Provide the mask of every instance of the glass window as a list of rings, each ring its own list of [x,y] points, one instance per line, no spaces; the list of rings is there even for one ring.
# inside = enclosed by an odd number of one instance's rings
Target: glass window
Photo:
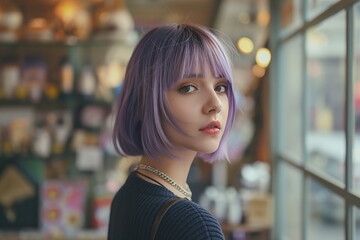
[[[345,239],[345,233],[344,222],[345,211],[344,213],[345,205],[344,200],[337,195],[333,193],[326,188],[318,182],[314,180],[309,180],[308,183],[307,194],[307,198],[308,214],[306,222],[307,226],[307,239],[316,239],[337,240],[341,240]]]
[[[307,0],[307,8],[306,13],[307,19],[310,19],[318,15],[324,11],[332,5],[336,3],[339,0]]]
[[[281,0],[281,10],[280,27],[282,31],[282,34],[285,34],[296,28],[301,26],[302,22],[302,1],[300,0]]]
[[[280,118],[281,125],[280,134],[280,150],[290,156],[294,156],[295,161],[302,159],[302,118],[302,76],[302,66],[303,52],[301,46],[301,38],[297,37],[285,43],[281,49],[280,56],[281,61],[280,66],[281,70],[280,75],[280,82],[279,87],[281,91],[281,98],[280,103],[282,111]]]
[[[273,156],[285,156],[274,160],[277,174],[273,175],[278,201],[275,218],[274,239],[309,239],[343,240],[352,233],[347,232],[349,225],[354,226],[354,235],[352,239],[360,239],[360,208],[356,205],[360,198],[360,0],[351,1],[329,0],[274,0],[279,9],[272,8],[273,23],[279,23],[279,30],[273,40],[275,65],[271,65],[271,95],[275,97],[277,104],[272,105],[272,122],[278,122],[280,127],[273,132],[272,139],[278,140],[272,146]],[[347,149],[351,149],[352,174],[353,182],[351,192],[355,191],[356,197],[349,193],[349,189],[345,187],[345,179],[348,179],[345,162]],[[346,131],[354,132],[353,145],[346,146]],[[345,215],[347,204],[354,206],[355,215]],[[346,94],[346,88],[350,84],[353,90],[353,99],[350,100]],[[348,99],[355,115],[347,115]],[[344,190],[337,192],[330,186],[334,184]],[[346,82],[349,68],[353,75],[349,76],[352,82]],[[348,129],[348,122],[354,122],[354,129]],[[353,37],[352,41],[347,41],[347,32]],[[306,196],[305,202],[301,204],[302,196]],[[352,61],[347,62],[347,57],[353,57]],[[352,56],[346,55],[348,49]]]
[[[345,92],[345,49],[346,44],[345,39],[345,13],[342,11],[312,28],[306,34],[307,79],[307,114],[306,151],[308,155],[310,166],[314,167],[328,174],[337,180],[344,181],[344,163],[346,147],[345,142],[344,126]]]
[[[284,239],[298,240],[302,239],[302,230],[301,226],[302,218],[302,185],[303,181],[302,178],[302,174],[298,171],[290,166],[286,165],[284,172],[284,182],[286,182],[284,192],[283,200],[285,208],[284,209],[284,227],[283,225],[284,233]]]
[[[353,89],[355,116],[355,133],[353,149],[353,167],[354,173],[353,171],[354,183],[354,189],[357,194],[360,195],[360,2],[354,8],[355,12],[354,19],[355,17],[354,26],[355,26],[354,31],[354,60],[355,58],[353,69],[354,67],[354,82]]]

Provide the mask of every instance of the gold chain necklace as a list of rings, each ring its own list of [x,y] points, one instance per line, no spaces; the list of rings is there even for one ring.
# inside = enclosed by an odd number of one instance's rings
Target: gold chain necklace
[[[148,165],[140,164],[134,169],[137,170],[144,170],[149,171],[157,175],[164,180],[174,187],[186,196],[186,198],[190,199],[191,201],[192,192],[184,189],[184,188],[179,185],[172,179],[164,173],[159,170]]]

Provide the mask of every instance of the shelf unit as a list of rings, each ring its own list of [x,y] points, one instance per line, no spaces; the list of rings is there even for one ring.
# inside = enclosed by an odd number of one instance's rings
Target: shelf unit
[[[37,103],[25,98],[19,99],[15,97],[10,99],[0,95],[0,110],[4,115],[0,117],[0,179],[5,167],[15,163],[20,166],[22,170],[26,171],[26,175],[34,180],[40,188],[43,183],[49,180],[47,168],[55,161],[62,162],[67,167],[66,174],[57,179],[50,180],[69,181],[77,179],[87,179],[87,185],[84,204],[83,226],[79,229],[93,229],[93,203],[96,197],[97,186],[101,186],[105,189],[107,171],[113,171],[119,157],[113,152],[108,152],[100,138],[105,124],[96,127],[84,125],[81,121],[81,111],[87,107],[100,107],[109,115],[116,98],[115,89],[109,89],[108,93],[113,94],[108,98],[96,95],[88,96],[83,96],[77,88],[77,83],[85,66],[91,66],[98,85],[100,84],[96,70],[101,66],[110,62],[117,63],[122,67],[126,65],[134,46],[121,41],[103,40],[90,40],[86,41],[48,42],[31,42],[25,41],[10,43],[0,43],[0,59],[5,59],[9,56],[16,60],[20,67],[26,57],[35,55],[43,58],[47,66],[47,83],[51,83],[58,88],[58,96],[54,99],[45,94]],[[28,111],[33,113],[33,123],[36,122],[36,118],[40,113],[55,112],[60,111],[70,112],[72,120],[72,127],[71,132],[62,151],[57,153],[53,153],[46,157],[36,155],[28,145],[25,152],[4,152],[4,145],[7,140],[1,137],[1,133],[10,129],[3,123],[12,111]],[[83,131],[90,135],[94,138],[102,152],[102,167],[96,170],[81,170],[77,164],[77,151],[73,149],[71,145],[76,131]],[[27,226],[0,225],[0,238],[6,236],[10,239],[31,239],[31,231],[28,238],[23,234],[12,234],[13,231],[18,232],[26,229],[37,232],[42,230],[41,213],[38,218],[34,217],[34,224]],[[73,69],[74,77],[73,93],[63,94],[60,90],[60,63],[65,57]],[[81,232],[65,239],[81,239]],[[0,218],[4,216],[4,211],[0,202]],[[37,207],[41,212],[42,204],[39,202]],[[2,80],[0,75],[0,91],[2,87]],[[105,239],[100,236],[90,239]],[[0,61],[0,69],[5,62]],[[41,198],[39,190],[37,198]],[[56,167],[50,171],[57,171]],[[40,239],[38,235],[33,239]],[[83,239],[89,239],[88,235]],[[105,192],[100,194],[110,194]]]

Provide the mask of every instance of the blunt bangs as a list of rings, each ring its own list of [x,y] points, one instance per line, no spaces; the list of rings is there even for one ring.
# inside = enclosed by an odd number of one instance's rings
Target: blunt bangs
[[[176,120],[171,114],[167,102],[167,92],[176,82],[193,74],[204,74],[207,64],[215,77],[224,78],[229,82],[227,92],[229,104],[229,110],[227,122],[219,147],[214,153],[208,154],[199,153],[198,156],[209,162],[222,159],[228,159],[226,141],[233,125],[236,111],[230,62],[223,46],[215,36],[208,30],[201,26],[186,24],[182,25],[172,24],[151,30],[142,38],[135,49],[127,67],[123,86],[117,108],[114,130],[113,141],[116,149],[122,156],[145,155],[157,160],[160,155],[176,158],[168,151],[172,149],[180,150],[173,146],[166,136],[162,127],[162,121],[166,121],[179,132],[186,135],[186,133],[176,125]]]

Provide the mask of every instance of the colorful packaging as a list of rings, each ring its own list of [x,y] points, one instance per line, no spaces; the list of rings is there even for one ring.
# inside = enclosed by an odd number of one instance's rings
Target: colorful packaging
[[[75,236],[78,231],[81,230],[84,224],[85,202],[86,186],[85,182],[48,181],[47,181],[42,184],[42,193],[41,200],[42,204],[41,209],[41,222],[42,230],[47,236],[54,237],[62,237],[60,236],[70,237]]]

